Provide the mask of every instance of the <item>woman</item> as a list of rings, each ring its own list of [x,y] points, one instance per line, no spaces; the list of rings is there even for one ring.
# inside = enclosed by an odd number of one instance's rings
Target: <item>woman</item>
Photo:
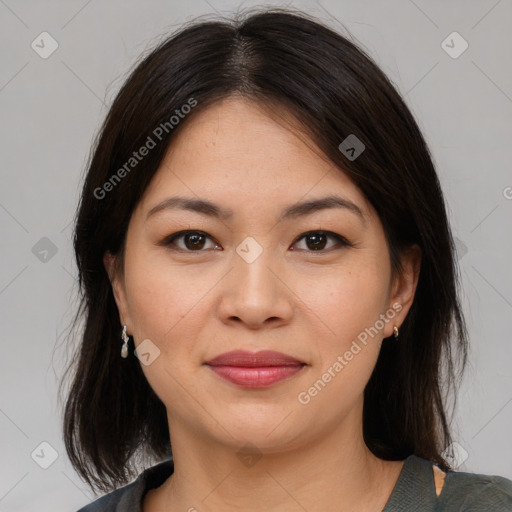
[[[74,244],[83,295],[84,330],[64,417],[65,444],[72,464],[91,487],[110,493],[80,511],[157,511],[306,510],[349,511],[512,510],[512,482],[504,478],[452,471],[447,457],[452,445],[443,395],[465,365],[467,334],[459,299],[454,247],[438,178],[419,128],[394,87],[369,57],[345,38],[302,13],[272,9],[231,22],[194,22],[161,44],[137,66],[116,97],[99,136],[86,177],[76,221]],[[127,485],[149,461],[158,461]]]

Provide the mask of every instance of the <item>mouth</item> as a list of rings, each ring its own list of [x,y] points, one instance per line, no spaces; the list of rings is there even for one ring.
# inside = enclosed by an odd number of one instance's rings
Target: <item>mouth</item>
[[[308,364],[286,354],[273,351],[262,351],[254,353],[243,351],[232,351],[220,355],[205,363],[214,373],[225,380],[242,387],[255,388],[260,388],[267,387],[296,375],[299,372]]]

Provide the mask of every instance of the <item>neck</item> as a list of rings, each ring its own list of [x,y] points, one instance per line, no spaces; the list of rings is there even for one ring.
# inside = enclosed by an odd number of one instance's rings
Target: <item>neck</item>
[[[237,448],[217,443],[182,426],[174,424],[171,434],[175,472],[152,496],[158,495],[158,510],[167,511],[175,510],[225,512],[244,510],[248,511],[289,512],[316,510],[344,512],[353,511],[380,511],[384,508],[399,475],[403,462],[384,461],[374,456],[367,448],[362,437],[362,428],[337,428],[328,435],[324,435],[303,445],[275,453],[262,453],[257,451],[244,457]]]

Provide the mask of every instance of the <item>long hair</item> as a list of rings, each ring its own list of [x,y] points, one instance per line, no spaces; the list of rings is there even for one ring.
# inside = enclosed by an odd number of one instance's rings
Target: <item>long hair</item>
[[[422,251],[420,274],[413,304],[400,330],[399,341],[384,340],[376,366],[364,392],[363,432],[366,445],[377,457],[398,461],[412,454],[431,460],[446,471],[450,466],[441,453],[451,443],[445,391],[454,387],[467,359],[467,333],[459,297],[455,250],[440,184],[427,145],[409,109],[387,77],[364,51],[340,34],[306,14],[281,8],[238,15],[229,20],[197,20],[186,25],[147,54],[131,73],[114,100],[92,149],[75,223],[74,247],[79,276],[81,302],[74,322],[83,317],[81,342],[67,371],[73,375],[63,414],[63,431],[67,454],[78,473],[90,486],[106,492],[129,482],[137,472],[133,464],[138,456],[160,459],[170,455],[171,447],[165,406],[151,389],[136,358],[121,360],[119,315],[103,260],[106,250],[118,255],[121,262],[129,219],[177,133],[201,111],[220,99],[238,94],[263,106],[280,105],[302,126],[304,133],[340,171],[348,174],[377,211],[386,236],[393,275],[400,273],[400,253],[415,243]],[[357,159],[349,159],[338,147],[351,134],[366,146]],[[146,143],[150,136],[155,145],[142,160],[132,161],[133,153]],[[170,118],[178,112],[190,112],[176,124]]]

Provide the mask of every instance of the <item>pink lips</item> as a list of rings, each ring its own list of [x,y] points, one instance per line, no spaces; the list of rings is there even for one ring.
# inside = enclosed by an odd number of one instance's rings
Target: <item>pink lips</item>
[[[301,370],[305,365],[305,363],[283,353],[272,351],[262,351],[254,353],[238,350],[222,354],[204,363],[208,366],[220,377],[233,383],[244,387],[259,388],[266,387],[292,376]]]

